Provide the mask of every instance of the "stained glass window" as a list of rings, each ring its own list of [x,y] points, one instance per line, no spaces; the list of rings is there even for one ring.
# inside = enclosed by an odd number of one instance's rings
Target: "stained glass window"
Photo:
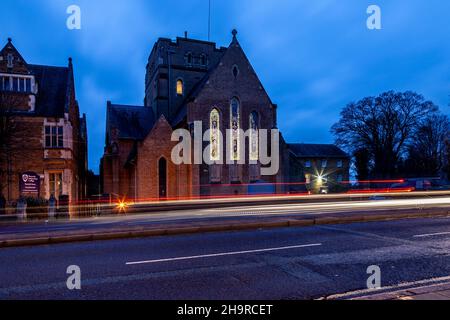
[[[250,133],[249,142],[249,146],[250,152],[249,157],[251,161],[258,161],[259,159],[259,138],[258,134],[259,124],[259,118],[258,113],[254,111],[250,114],[249,127],[251,131]]]
[[[220,115],[218,110],[217,109],[213,109],[210,114],[210,140],[211,144],[210,149],[210,157],[212,161],[219,161],[220,159]]]
[[[231,150],[232,154],[231,156],[231,160],[236,161],[240,161],[240,139],[239,135],[240,125],[240,106],[239,102],[237,98],[233,98],[231,101],[230,110],[231,117],[230,118],[231,122],[230,127],[232,135],[231,138]]]

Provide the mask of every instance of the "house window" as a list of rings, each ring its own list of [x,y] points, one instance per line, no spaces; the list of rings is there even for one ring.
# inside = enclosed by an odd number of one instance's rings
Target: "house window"
[[[202,54],[200,60],[201,60],[201,64],[202,66],[206,66],[207,62],[206,55]]]
[[[7,57],[7,67],[9,68],[13,68],[14,64],[13,66],[13,62],[14,58],[12,54],[8,54]]]
[[[305,162],[305,167],[307,168],[311,168],[311,162],[312,161],[308,160],[306,161]]]
[[[343,166],[343,161],[342,160],[338,160],[337,163],[337,168],[342,168]]]
[[[221,150],[220,137],[220,115],[218,110],[217,109],[213,109],[210,114],[210,140],[211,144],[210,149],[210,159],[213,161],[220,161],[221,155],[220,148]]]
[[[27,92],[31,92],[31,79],[27,78],[25,81],[25,91]]]
[[[183,82],[180,78],[178,81],[177,79],[176,87],[176,91],[177,95],[182,96],[184,93],[184,89]]]
[[[239,134],[240,128],[240,106],[239,102],[237,98],[232,98],[230,106],[230,126],[232,135],[231,140],[231,152],[232,150],[231,160],[236,161],[240,161],[240,132]]]
[[[321,167],[323,168],[327,168],[328,164],[328,161],[326,160],[322,160],[321,163]]]
[[[62,148],[64,147],[63,138],[63,127],[61,126],[45,126],[45,147],[48,148]]]
[[[11,90],[10,85],[10,77],[1,77],[0,86],[3,91],[9,91]]]
[[[60,195],[62,195],[63,190],[63,186],[62,173],[50,173],[49,176],[49,191],[50,195],[54,195],[57,199]]]
[[[1,78],[0,76],[0,90],[4,91],[25,92],[31,92],[31,79],[29,78],[15,77],[6,76],[2,76]]]
[[[186,60],[188,65],[192,65],[193,61],[193,58],[192,53],[188,53],[186,57]]]
[[[13,82],[12,81],[13,86],[12,84],[12,89],[14,92],[18,92],[19,90],[19,80],[21,79],[14,77],[12,78]]]

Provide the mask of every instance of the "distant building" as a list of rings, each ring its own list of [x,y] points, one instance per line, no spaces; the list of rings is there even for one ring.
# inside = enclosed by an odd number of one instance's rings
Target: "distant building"
[[[289,144],[288,147],[290,151],[290,166],[291,190],[302,190],[300,186],[304,180],[307,190],[314,193],[327,192],[335,192],[343,190],[348,186],[351,157],[335,145],[323,144]]]
[[[253,137],[253,143],[247,142],[245,155],[237,152],[238,138],[234,134],[231,143],[236,148],[233,152],[234,164],[204,164],[175,165],[171,159],[171,151],[177,143],[171,141],[171,133],[180,127],[194,132],[194,122],[202,122],[203,133],[210,128],[213,133],[210,155],[212,160],[225,154],[225,141],[220,141],[215,135],[219,130],[225,133],[226,129],[234,130],[263,129],[271,130],[277,128],[277,105],[272,102],[237,39],[237,32],[233,31],[232,41],[228,47],[216,47],[216,43],[184,38],[171,39],[159,38],[151,51],[146,70],[144,106],[119,105],[108,102],[105,149],[101,169],[104,192],[123,197],[142,199],[177,198],[204,196],[239,195],[286,191],[288,152],[282,140],[280,148],[280,171],[275,176],[261,176],[258,149],[258,140]],[[257,163],[237,164],[243,158],[250,158]]]
[[[87,149],[87,128],[85,114],[80,119],[78,103],[76,99],[72,60],[70,59],[67,67],[59,67],[28,64],[9,39],[7,44],[0,52],[0,110],[3,123],[0,150],[0,191],[10,203],[17,201],[22,196],[49,199],[51,195],[71,201],[83,199],[86,194]]]

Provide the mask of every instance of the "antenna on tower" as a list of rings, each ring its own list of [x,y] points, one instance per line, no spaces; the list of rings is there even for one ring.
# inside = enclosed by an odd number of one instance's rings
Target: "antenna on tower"
[[[211,0],[209,0],[208,15],[208,41],[210,41],[211,33]]]

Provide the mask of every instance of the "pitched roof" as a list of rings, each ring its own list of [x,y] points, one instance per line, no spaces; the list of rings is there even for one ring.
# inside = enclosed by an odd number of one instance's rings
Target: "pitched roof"
[[[28,65],[31,72],[35,77],[38,85],[38,93],[36,98],[35,113],[36,115],[44,117],[56,117],[60,118],[64,116],[67,106],[69,90],[68,89],[69,85],[70,71],[69,67],[57,67],[37,65]]]
[[[114,128],[118,130],[118,138],[123,139],[143,140],[148,134],[153,127],[156,121],[155,117],[151,108],[141,106],[119,105],[115,105],[108,102],[107,113],[107,132],[110,133],[111,129]]]
[[[288,146],[291,151],[294,155],[298,157],[311,158],[348,158],[349,156],[343,151],[335,145],[329,144],[289,144]]]

